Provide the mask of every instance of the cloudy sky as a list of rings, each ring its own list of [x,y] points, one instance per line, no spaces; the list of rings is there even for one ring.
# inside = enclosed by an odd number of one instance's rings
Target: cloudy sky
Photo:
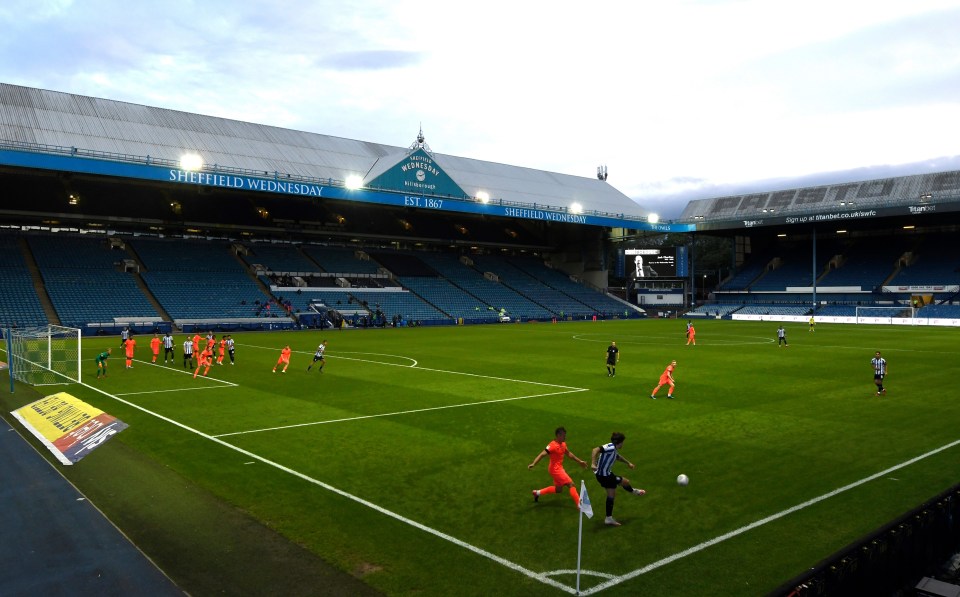
[[[809,0],[802,2],[703,0],[596,2],[377,0],[292,2],[239,0],[166,0],[162,3],[110,0],[4,0],[0,5],[0,81],[181,110],[399,146],[411,145],[421,124],[428,144],[437,152],[592,177],[601,163],[607,166],[610,184],[645,206],[672,217],[692,198],[917,172],[960,169],[960,0]]]

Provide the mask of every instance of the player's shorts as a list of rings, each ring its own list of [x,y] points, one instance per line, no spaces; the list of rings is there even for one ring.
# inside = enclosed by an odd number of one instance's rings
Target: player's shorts
[[[607,489],[615,488],[619,486],[622,480],[620,476],[613,475],[603,476],[599,475],[595,475],[598,482],[601,486]]]
[[[880,374],[875,374],[874,379],[877,381],[881,381],[884,379],[884,375]]]
[[[561,471],[556,473],[550,473],[554,481],[555,486],[573,485],[573,480],[565,471]]]
[[[612,365],[610,366],[616,365],[616,360],[614,359],[609,359],[608,357],[607,362],[606,360],[607,365]]]
[[[314,356],[313,359],[313,363],[315,363],[319,361],[325,361],[325,358],[322,356]]]
[[[671,383],[670,377],[666,376],[662,376],[659,380],[659,385],[667,385]]]

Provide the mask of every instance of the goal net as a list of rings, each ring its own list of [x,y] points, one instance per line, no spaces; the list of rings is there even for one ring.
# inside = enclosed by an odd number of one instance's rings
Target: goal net
[[[856,324],[865,323],[892,324],[894,320],[911,319],[915,317],[916,311],[915,307],[906,306],[866,307],[856,306]]]
[[[32,385],[41,386],[81,382],[81,329],[50,325],[31,328],[7,329],[7,346],[10,376],[15,380]]]

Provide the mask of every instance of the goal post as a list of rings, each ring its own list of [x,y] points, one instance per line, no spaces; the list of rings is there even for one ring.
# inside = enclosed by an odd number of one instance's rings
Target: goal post
[[[81,383],[81,354],[82,338],[80,329],[51,325],[6,330],[9,374],[11,379],[35,386],[55,385],[69,383]]]
[[[872,324],[892,324],[894,320],[905,319],[912,319],[916,317],[916,309],[911,306],[903,306],[895,305],[881,307],[871,306],[869,307],[857,306],[855,313],[855,323],[859,324],[863,323]]]

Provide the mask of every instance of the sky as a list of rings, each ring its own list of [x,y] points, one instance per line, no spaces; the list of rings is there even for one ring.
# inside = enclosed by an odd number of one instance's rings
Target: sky
[[[607,166],[609,184],[662,217],[676,217],[690,199],[920,173],[960,169],[960,0],[809,0],[802,2],[763,0],[642,0],[602,2],[375,0],[293,2],[238,0],[166,0],[162,3],[110,0],[4,0],[0,5],[0,81],[404,147],[413,143],[421,126],[428,146],[435,152],[594,178],[599,165]]]

